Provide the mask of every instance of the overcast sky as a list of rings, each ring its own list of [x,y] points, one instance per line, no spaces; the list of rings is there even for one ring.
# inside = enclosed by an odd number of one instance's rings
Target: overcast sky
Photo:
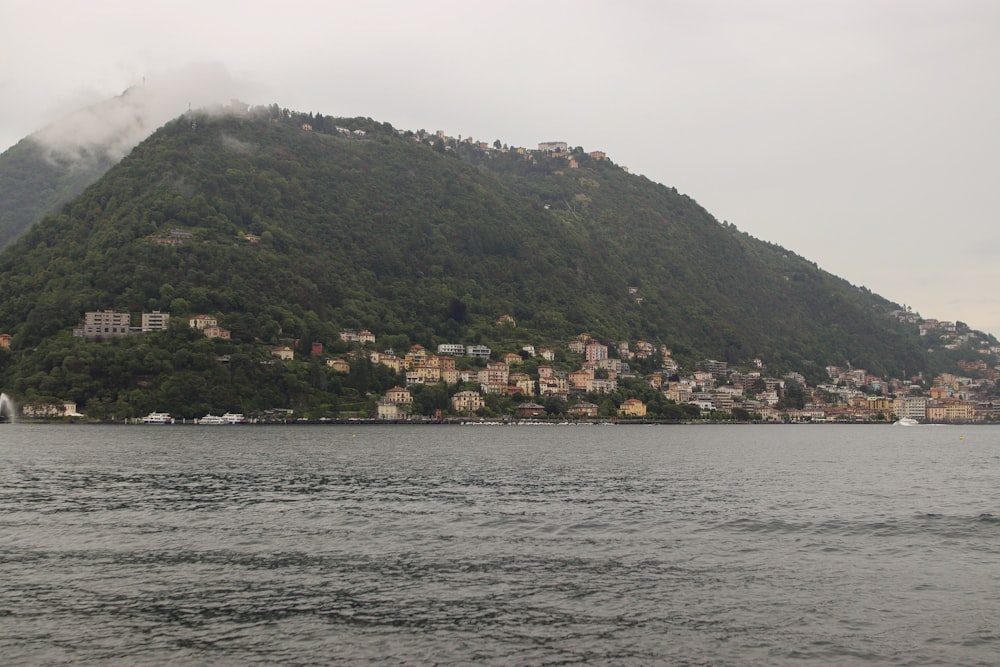
[[[283,3],[253,0],[100,0],[2,1],[0,9],[0,151],[72,109],[116,95],[136,83],[169,93],[163,121],[194,106],[232,98],[337,116],[368,116],[403,129],[424,129],[529,147],[551,139],[606,152],[617,164],[690,195],[713,214],[757,238],[780,244],[853,283],[910,307],[928,318],[958,320],[1000,336],[1000,223],[1000,3],[993,0],[790,0],[520,1],[368,0]]]

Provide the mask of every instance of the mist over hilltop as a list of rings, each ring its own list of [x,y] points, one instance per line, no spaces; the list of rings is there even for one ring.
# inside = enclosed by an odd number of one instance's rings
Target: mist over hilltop
[[[190,108],[209,109],[247,91],[249,86],[237,82],[222,65],[203,63],[173,71],[150,74],[118,96],[71,111],[30,136],[32,140],[42,145],[49,159],[72,162],[104,157],[116,162],[159,127]]]
[[[116,96],[73,107],[0,154],[0,248],[10,242],[39,220],[76,196],[165,123],[190,109],[215,109],[250,91],[252,86],[238,82],[220,65],[205,63],[171,71],[152,73]]]

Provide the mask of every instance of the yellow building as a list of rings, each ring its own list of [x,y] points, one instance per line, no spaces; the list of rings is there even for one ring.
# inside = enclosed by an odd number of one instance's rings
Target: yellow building
[[[342,373],[350,373],[350,363],[345,359],[341,358],[327,359],[327,365],[335,371]]]
[[[936,403],[927,405],[926,412],[928,421],[941,422],[966,422],[975,420],[976,416],[975,404],[968,402],[955,399],[947,399]]]
[[[647,409],[645,405],[640,399],[630,398],[623,402],[620,407],[619,410],[622,415],[629,417],[644,417],[647,413]]]
[[[873,411],[890,412],[892,409],[892,400],[883,396],[869,396],[867,399],[867,408]]]
[[[455,412],[461,414],[471,414],[485,406],[484,398],[478,392],[468,391],[463,391],[455,394],[452,398],[452,407]]]

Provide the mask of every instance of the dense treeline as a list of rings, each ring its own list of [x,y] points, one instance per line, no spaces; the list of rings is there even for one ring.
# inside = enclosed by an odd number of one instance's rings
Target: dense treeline
[[[347,352],[338,335],[341,329],[371,328],[384,344],[488,343],[498,350],[518,350],[523,343],[555,345],[584,330],[606,341],[646,339],[670,345],[683,363],[710,356],[737,364],[761,356],[777,371],[795,370],[817,379],[825,365],[848,363],[886,374],[935,370],[943,357],[929,357],[912,330],[887,317],[894,304],[826,273],[798,256],[719,223],[690,198],[577,150],[568,157],[493,151],[395,129],[375,121],[297,114],[272,106],[243,115],[187,114],[163,127],[79,196],[30,230],[0,255],[0,328],[14,335],[11,353],[0,359],[0,380],[19,395],[75,400],[93,414],[134,415],[156,408],[187,415],[227,409],[247,411],[281,407],[334,412],[370,403],[372,394],[401,379],[358,367],[346,379],[333,375],[315,359],[283,365],[267,364],[263,345],[297,340],[301,354],[315,341],[334,353]],[[87,310],[170,311],[177,326],[169,332],[97,343],[73,339],[68,333]],[[224,344],[184,331],[187,316],[212,313],[234,338]],[[515,317],[517,329],[495,326],[502,313]],[[428,406],[443,399],[427,389]]]

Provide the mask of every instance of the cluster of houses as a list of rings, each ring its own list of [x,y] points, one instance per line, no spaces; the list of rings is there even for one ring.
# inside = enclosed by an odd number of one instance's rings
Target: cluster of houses
[[[829,381],[810,388],[803,375],[791,372],[780,377],[767,376],[764,361],[755,358],[746,370],[732,368],[725,362],[705,358],[690,374],[681,375],[669,348],[644,341],[622,341],[610,346],[584,333],[567,342],[566,349],[581,358],[578,368],[556,367],[554,350],[526,345],[519,351],[494,356],[489,347],[458,344],[439,344],[436,355],[415,344],[405,355],[368,350],[370,363],[385,365],[406,378],[406,387],[395,387],[378,400],[378,418],[390,420],[406,419],[413,401],[409,388],[417,384],[444,383],[451,385],[473,383],[479,386],[452,394],[451,409],[457,415],[474,415],[484,407],[489,394],[526,399],[515,408],[517,418],[543,417],[545,408],[533,400],[554,396],[567,401],[569,416],[598,417],[598,406],[583,399],[590,395],[616,392],[621,377],[638,377],[630,370],[629,361],[659,356],[660,370],[641,378],[668,400],[697,407],[702,415],[734,413],[740,409],[757,420],[774,422],[795,421],[884,421],[904,418],[930,422],[963,422],[990,421],[1000,418],[1000,401],[991,401],[987,394],[1000,378],[1000,370],[989,368],[982,360],[962,364],[978,378],[944,374],[927,383],[921,378],[884,380],[861,369],[831,366],[826,369]],[[634,397],[620,402],[617,417],[646,418],[648,406]],[[801,407],[780,407],[791,384],[804,396]],[[482,359],[479,366],[456,368],[456,358],[462,356]],[[349,371],[346,359],[328,361],[334,370]],[[531,375],[520,368],[526,360],[535,358]],[[1000,349],[988,348],[979,351],[1000,357]],[[949,331],[947,322],[938,329]]]
[[[737,404],[738,393],[727,387],[711,390],[719,373],[728,374],[725,362],[705,361],[693,376],[672,381],[666,379],[678,369],[669,349],[640,340],[633,344],[624,341],[617,344],[618,356],[611,356],[609,346],[586,334],[582,334],[567,343],[567,349],[583,358],[579,368],[568,370],[554,366],[556,352],[551,349],[524,345],[519,353],[509,352],[492,361],[491,349],[481,345],[443,344],[438,346],[437,354],[431,354],[420,344],[413,345],[405,355],[399,357],[392,351],[369,351],[369,358],[372,364],[383,364],[406,378],[406,386],[441,382],[451,385],[472,383],[478,385],[478,390],[459,391],[451,397],[451,407],[456,414],[472,416],[485,406],[485,396],[493,394],[530,399],[552,396],[566,400],[588,394],[610,394],[617,390],[619,377],[635,377],[627,362],[632,359],[647,359],[658,353],[662,356],[661,371],[644,378],[651,386],[662,391],[665,397],[678,403],[692,403],[709,412],[715,410],[730,412]],[[378,401],[379,419],[405,419],[413,398],[405,387],[396,387]],[[640,399],[628,398],[617,407],[619,416],[641,418],[647,416],[647,407]],[[567,412],[570,416],[598,417],[598,405],[584,400],[570,402]],[[542,405],[529,401],[516,406],[516,417],[540,417],[546,411]],[[763,382],[766,391],[762,398],[777,403],[779,389],[785,381],[771,379]],[[456,356],[466,356],[485,360],[485,365],[460,369],[456,367]],[[341,359],[327,362],[336,370],[349,371],[348,361]],[[533,364],[534,374],[519,369],[526,360],[536,357],[542,362]],[[759,401],[750,406],[767,412],[767,404]],[[750,374],[750,378],[760,377],[760,372]]]
[[[217,318],[214,316],[204,314],[200,314],[189,318],[189,326],[193,329],[200,330],[207,338],[212,338],[231,339],[231,331],[219,326]]]
[[[565,141],[554,141],[538,142],[537,150],[523,147],[502,145],[498,140],[492,144],[469,137],[453,137],[440,130],[433,134],[421,130],[414,134],[414,140],[433,145],[442,142],[447,152],[453,150],[458,146],[464,146],[484,152],[496,151],[502,153],[510,153],[522,156],[527,160],[535,162],[535,156],[554,157],[566,157],[566,165],[571,169],[580,168],[574,152]],[[608,160],[606,152],[596,150],[587,152],[587,156],[595,160]],[[407,134],[405,130],[400,130],[398,134]],[[627,167],[621,167],[624,171],[628,172]]]

